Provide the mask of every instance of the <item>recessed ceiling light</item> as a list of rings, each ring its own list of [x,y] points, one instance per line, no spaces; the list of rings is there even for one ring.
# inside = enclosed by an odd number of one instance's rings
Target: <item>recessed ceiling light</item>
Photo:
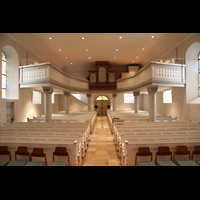
[[[83,40],[86,38],[82,37]]]
[[[135,62],[133,61],[132,61],[133,63]]]
[[[135,57],[138,58],[138,56]]]
[[[71,65],[73,64],[71,63],[70,63]]]
[[[66,57],[65,57],[66,59],[68,58]]]
[[[154,36],[151,37],[154,38]]]
[[[88,57],[88,59],[91,59],[91,57]]]
[[[61,51],[61,49],[58,50]]]
[[[120,36],[119,39],[122,39],[122,36]]]
[[[115,50],[118,51],[118,49]]]
[[[52,39],[50,36],[49,39]]]
[[[141,49],[144,50],[144,49],[145,48]]]
[[[116,57],[113,58],[116,59]]]
[[[88,51],[88,49],[85,50]]]

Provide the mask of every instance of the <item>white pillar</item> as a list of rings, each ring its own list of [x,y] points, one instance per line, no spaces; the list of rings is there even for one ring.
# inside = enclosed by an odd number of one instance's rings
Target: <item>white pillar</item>
[[[151,87],[147,88],[147,89],[149,96],[149,121],[154,121],[155,123],[156,119],[156,95],[158,88],[158,86],[154,87]]]
[[[69,104],[70,92],[66,91],[64,91],[64,95],[65,107],[65,114],[69,114]]]
[[[139,99],[140,91],[138,90],[139,91],[134,91],[133,93],[135,100],[135,104],[134,102],[135,106],[135,113],[139,113]]]
[[[116,111],[116,100],[117,94],[112,94],[113,100],[113,111]]]
[[[88,112],[92,111],[91,110],[91,94],[87,94],[88,100]]]
[[[52,120],[52,98],[53,88],[48,86],[47,87],[43,87],[44,97],[44,108],[45,122],[51,122]]]

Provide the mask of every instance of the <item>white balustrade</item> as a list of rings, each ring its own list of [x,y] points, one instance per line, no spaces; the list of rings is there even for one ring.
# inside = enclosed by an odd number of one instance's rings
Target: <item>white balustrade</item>
[[[30,87],[28,86],[29,84],[31,88],[33,84],[43,84],[49,83],[54,84],[60,87],[62,87],[68,89],[72,89],[83,90],[87,92],[89,90],[88,85],[88,80],[86,80],[70,76],[58,68],[54,66],[51,62],[45,62],[45,63],[30,65],[25,66],[21,66],[19,67],[20,71],[20,86],[21,88],[26,87]]]
[[[133,76],[126,78],[118,80],[117,81],[117,90],[121,91],[131,89],[131,90],[136,89],[144,85],[150,84],[153,82],[155,82],[159,84],[168,83],[172,85],[173,84],[179,84],[180,86],[184,86],[185,82],[185,69],[186,65],[169,63],[151,62],[149,62],[149,63]]]

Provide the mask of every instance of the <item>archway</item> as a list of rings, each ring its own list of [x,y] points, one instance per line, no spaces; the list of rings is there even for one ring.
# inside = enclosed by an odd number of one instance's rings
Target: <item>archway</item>
[[[98,96],[95,101],[95,106],[96,106],[98,107],[94,109],[97,111],[97,115],[100,116],[106,116],[107,114],[107,109],[110,109],[108,108],[109,102],[109,100],[107,96],[101,95],[102,96]]]

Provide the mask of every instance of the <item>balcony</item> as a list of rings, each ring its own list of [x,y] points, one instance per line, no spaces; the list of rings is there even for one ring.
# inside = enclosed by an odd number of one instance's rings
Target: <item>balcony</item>
[[[185,69],[186,65],[182,64],[167,63],[152,61],[151,61],[133,76],[126,78],[118,80],[117,81],[117,91],[120,92],[124,91],[123,92],[132,90],[136,90],[141,88],[146,87],[149,85],[156,85],[166,87],[185,87],[186,80],[185,79]]]
[[[53,63],[49,62],[44,62],[44,63],[22,66],[19,67],[20,71],[20,88],[38,87],[49,86],[70,90],[87,92],[89,89],[88,84],[88,80],[86,80],[70,76],[61,70],[56,67]]]

